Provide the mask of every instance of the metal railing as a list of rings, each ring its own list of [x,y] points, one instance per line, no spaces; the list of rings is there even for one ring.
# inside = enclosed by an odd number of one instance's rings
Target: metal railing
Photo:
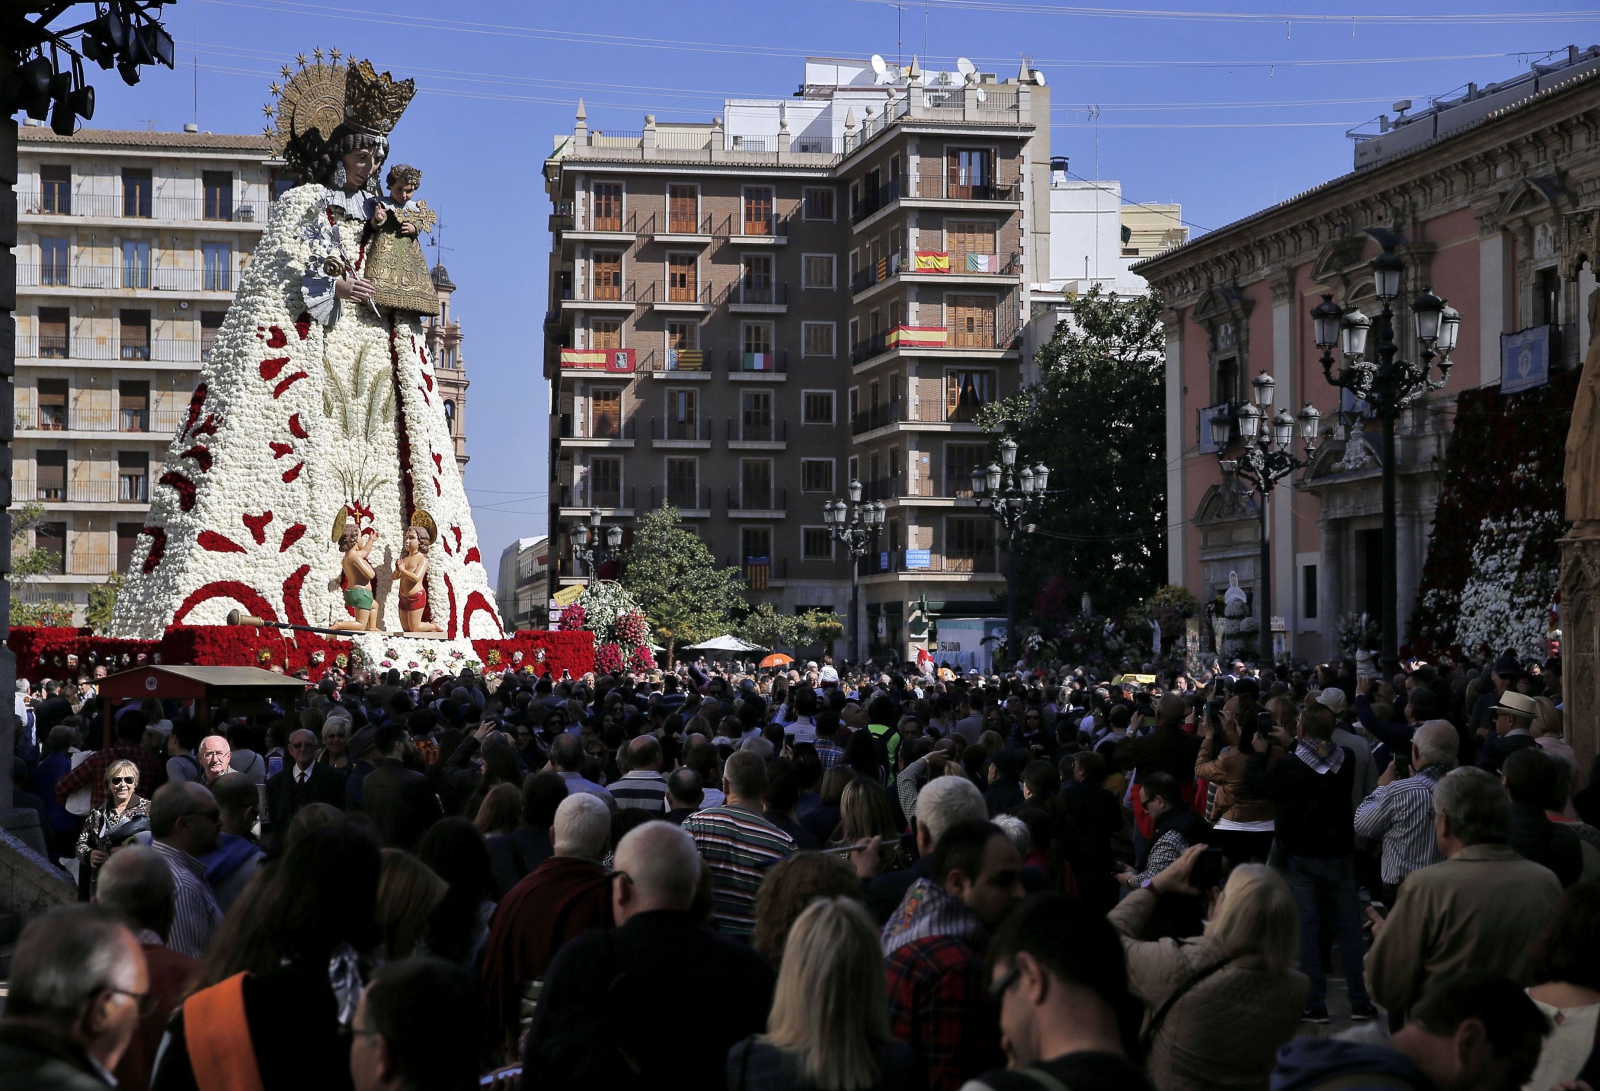
[[[851,209],[851,223],[857,224],[883,208],[909,194],[909,188],[903,178],[896,177],[879,186],[877,190],[864,193]]]
[[[60,266],[47,266],[30,262],[17,265],[17,287],[63,287],[98,290],[147,290],[165,292],[233,292],[241,272],[227,267],[213,269],[172,267],[144,263],[95,265],[69,264],[63,272]]]
[[[125,346],[115,338],[86,336],[62,337],[29,335],[17,337],[16,356],[20,358],[96,360],[147,360],[159,362],[197,363],[208,357],[208,347],[199,342],[156,337],[144,345],[136,342]]]
[[[994,573],[1000,570],[998,557],[993,549],[974,555],[953,555],[932,551],[914,551],[928,553],[928,565],[912,567],[907,563],[907,549],[871,551],[861,559],[858,574],[864,576],[889,573],[912,572],[978,573]]]
[[[712,438],[712,427],[710,419],[692,420],[681,420],[669,417],[651,417],[651,440],[710,442]]]
[[[763,285],[752,285],[741,279],[734,291],[730,291],[729,303],[738,304],[773,305],[787,305],[787,282],[770,283]]]
[[[764,353],[751,353],[738,350],[728,350],[727,357],[729,373],[768,373],[787,374],[787,350]]]
[[[948,349],[1009,349],[1013,347],[1021,331],[1020,323],[1011,317],[1008,325],[998,328],[992,337],[946,325],[946,344],[941,346],[917,345],[910,348],[920,352],[941,351]],[[851,364],[860,364],[892,349],[887,340],[891,331],[887,330],[872,334],[853,343],[851,347]],[[995,314],[998,319],[1007,308],[1002,308]]]
[[[727,439],[731,442],[787,442],[787,419],[769,419],[763,422],[752,423],[741,417],[727,418]]]
[[[584,427],[586,422],[581,419],[575,425],[571,414],[562,413],[560,417],[558,429],[558,439],[590,439],[631,440],[636,438],[636,420],[631,417],[621,420],[606,418],[587,421],[588,427]]]
[[[251,223],[265,223],[269,201],[237,200],[231,193],[202,197],[171,197],[155,196],[143,201],[128,198],[122,194],[96,194],[72,193],[63,210],[52,202],[47,206],[45,195],[38,190],[17,190],[18,214],[48,216],[111,218],[124,219],[136,222],[148,220]]]
[[[124,569],[129,558],[116,555],[104,550],[75,549],[70,551],[66,559],[66,574],[106,576],[114,570]]]
[[[564,507],[631,509],[635,507],[637,487],[632,485],[608,487],[596,487],[587,479],[575,485],[560,485],[559,490],[559,506]]]
[[[904,404],[900,399],[893,399],[887,402],[861,410],[853,415],[851,423],[852,435],[857,435],[893,424],[905,419],[903,415]]]
[[[749,487],[736,487],[729,486],[727,490],[726,503],[729,511],[787,512],[787,488],[780,489],[769,486],[764,489]]]
[[[35,406],[30,410],[18,411],[17,426],[24,429],[42,431],[78,431],[138,434],[170,435],[186,420],[187,410],[151,409],[82,409],[59,406]]]
[[[712,511],[712,492],[710,488],[668,488],[661,486],[650,486],[650,507],[655,510],[663,501],[680,510]]]
[[[36,478],[17,477],[14,482],[14,495],[47,503],[73,503],[114,504],[147,503],[148,485],[145,490],[146,495],[139,497],[124,497],[120,481],[93,480],[83,481],[69,478],[61,485],[40,485]]]

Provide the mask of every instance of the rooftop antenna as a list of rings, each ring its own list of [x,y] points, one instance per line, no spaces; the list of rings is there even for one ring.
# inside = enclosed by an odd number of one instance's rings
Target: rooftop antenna
[[[435,224],[429,243],[435,250],[435,266],[439,266],[441,259],[441,252],[453,252],[453,248],[442,246],[442,231],[446,224],[442,219]]]

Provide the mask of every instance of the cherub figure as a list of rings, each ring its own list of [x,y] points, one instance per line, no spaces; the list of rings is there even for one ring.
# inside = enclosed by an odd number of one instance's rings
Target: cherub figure
[[[426,527],[415,525],[406,528],[401,556],[396,562],[392,578],[399,581],[399,609],[402,629],[407,632],[442,632],[442,627],[436,623],[424,621],[421,616],[427,604],[426,581],[429,566],[426,553],[431,543],[431,535]]]
[[[352,520],[342,529],[338,545],[343,552],[342,567],[345,579],[344,601],[355,613],[354,619],[339,619],[330,625],[331,629],[357,631],[377,631],[378,612],[374,592],[376,571],[368,557],[380,537],[374,528],[358,529]]]

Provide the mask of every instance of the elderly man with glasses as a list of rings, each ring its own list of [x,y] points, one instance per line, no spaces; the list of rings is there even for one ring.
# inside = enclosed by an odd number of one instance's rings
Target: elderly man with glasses
[[[288,763],[266,781],[267,809],[265,832],[269,843],[275,844],[283,837],[296,814],[309,803],[322,802],[344,810],[346,774],[342,769],[317,761],[319,746],[316,733],[301,728],[290,735],[287,749]],[[330,720],[329,727],[340,722]]]

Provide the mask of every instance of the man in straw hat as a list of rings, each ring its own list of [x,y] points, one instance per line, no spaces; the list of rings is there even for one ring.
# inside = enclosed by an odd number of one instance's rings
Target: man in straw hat
[[[1534,699],[1509,688],[1500,694],[1499,702],[1490,709],[1495,734],[1488,738],[1477,763],[1478,767],[1499,775],[1507,757],[1518,750],[1537,746],[1537,742],[1531,734],[1530,726],[1538,711],[1538,707]]]

